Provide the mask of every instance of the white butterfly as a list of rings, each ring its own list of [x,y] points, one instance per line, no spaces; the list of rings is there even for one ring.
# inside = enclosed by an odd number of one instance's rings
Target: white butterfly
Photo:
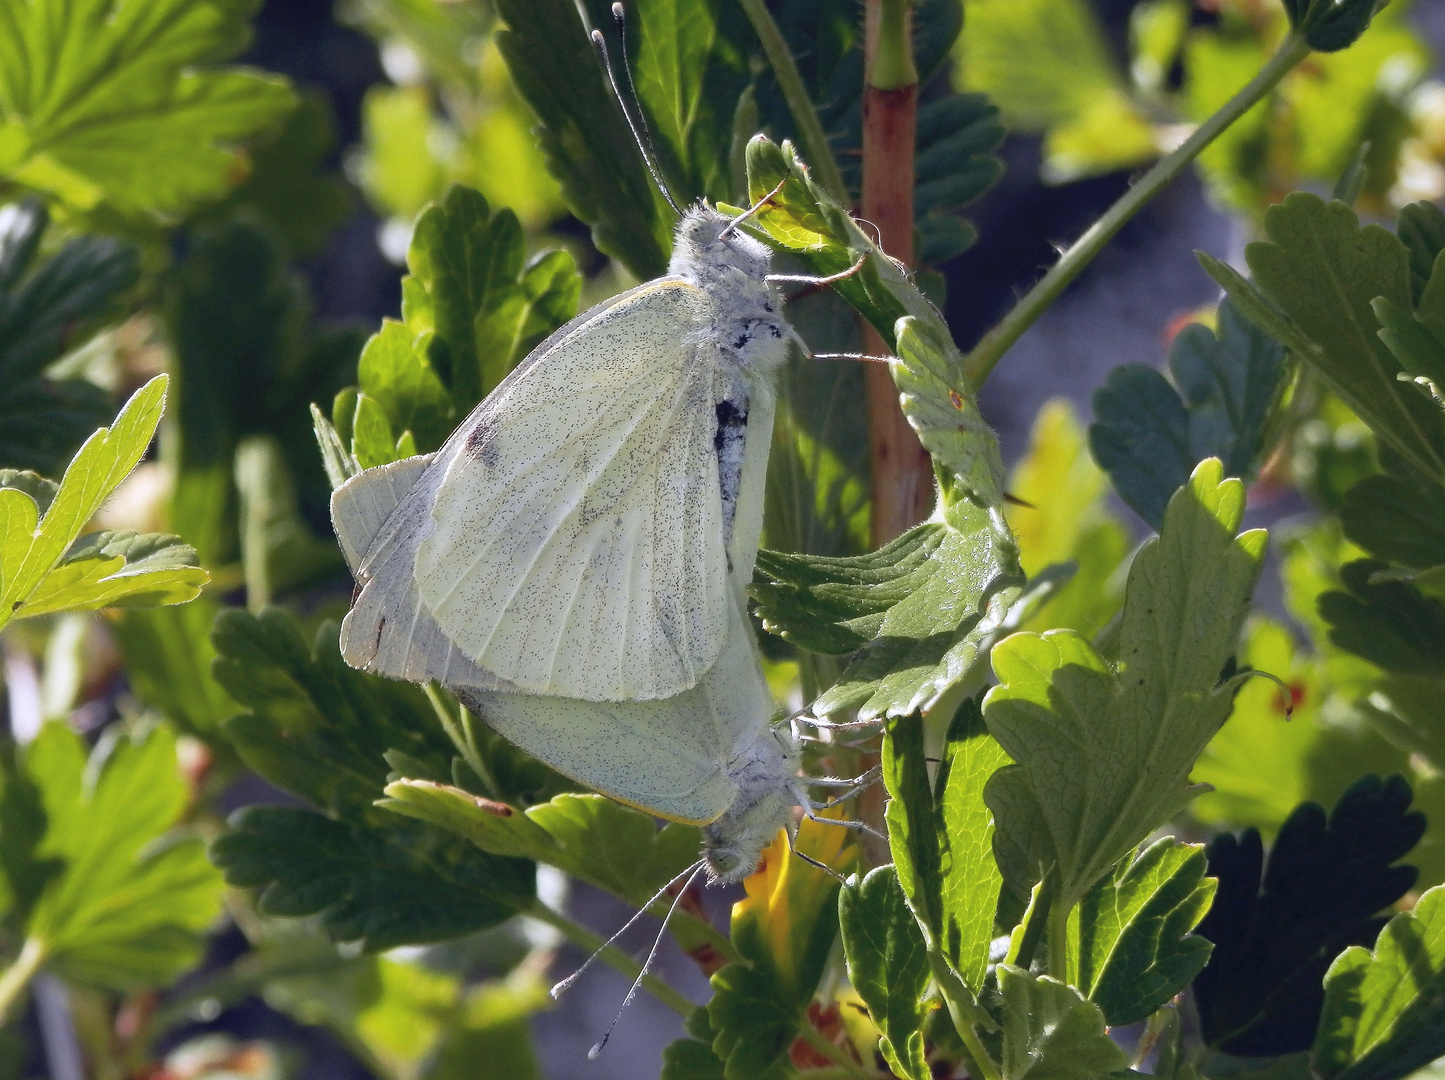
[[[336,489],[332,521],[361,588],[341,630],[346,662],[390,678],[438,681],[520,748],[591,788],[660,816],[704,825],[704,859],[715,878],[737,881],[753,871],[762,850],[802,801],[794,739],[770,723],[774,710],[745,610],[761,530],[764,484],[775,402],[774,382],[794,333],[783,318],[767,249],[715,209],[700,205],[680,222],[668,275],[632,289],[575,318],[536,349],[482,402],[436,453],[365,471]]]

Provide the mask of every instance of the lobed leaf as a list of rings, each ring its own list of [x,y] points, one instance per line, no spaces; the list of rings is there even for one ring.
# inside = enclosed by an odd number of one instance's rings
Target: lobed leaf
[[[1187,845],[1166,836],[1119,864],[1086,894],[1070,917],[1070,970],[1077,973],[1077,988],[1101,1009],[1109,1027],[1118,1027],[1144,1020],[1189,985],[1206,965],[1213,945],[1192,931],[1209,910],[1217,883],[1205,877],[1207,862],[1202,845]]]
[[[1008,1080],[1094,1080],[1100,1076],[1124,1072],[1129,1062],[1123,1050],[1108,1037],[1103,1015],[1097,1006],[1081,997],[1076,989],[1046,976],[1036,976],[1019,967],[1002,963],[997,970],[1003,1010],[1001,1079]]]
[[[105,500],[135,466],[148,446],[164,406],[166,375],[157,376],[133,395],[110,428],[97,430],[78,451],[57,488],[23,474],[9,473],[0,491],[0,627],[12,619],[66,610],[95,608],[123,602],[135,604],[178,603],[194,598],[209,576],[195,564],[195,552],[173,537],[127,533],[98,533],[76,538]],[[33,493],[50,496],[43,515]]]
[[[1350,946],[1334,960],[1325,976],[1325,1005],[1310,1056],[1312,1071],[1323,1080],[1398,1080],[1423,1068],[1445,1052],[1445,891],[1438,887],[1423,894],[1413,910],[1396,914],[1380,933],[1372,949],[1359,945]]]
[[[1185,327],[1176,337],[1168,355],[1172,383],[1156,370],[1140,364],[1114,368],[1092,397],[1096,420],[1088,431],[1094,457],[1109,474],[1122,499],[1156,530],[1160,527],[1168,501],[1202,459],[1215,456],[1223,462],[1225,475],[1252,481],[1267,450],[1267,428],[1286,384],[1285,349],[1242,317],[1228,298],[1218,307],[1219,333],[1197,323]]]
[[[1406,675],[1445,676],[1445,602],[1424,594],[1409,581],[1382,579],[1378,577],[1387,567],[1377,560],[1357,560],[1340,567],[1340,579],[1345,591],[1324,592],[1318,599],[1319,614],[1328,625],[1331,643],[1368,660],[1391,672]]]
[[[164,986],[201,957],[203,931],[219,916],[224,884],[206,860],[202,841],[193,835],[171,833],[188,810],[187,783],[179,773],[174,735],[159,727],[136,739],[123,736],[102,743],[89,762],[83,742],[61,724],[48,724],[26,751],[24,766],[43,803],[47,827],[34,853],[41,859],[55,859],[61,868],[49,878],[30,913],[25,932],[53,969],[75,980],[111,989]]]
[[[234,816],[232,830],[214,843],[211,855],[233,884],[262,888],[261,909],[276,914],[321,914],[324,929],[337,940],[360,940],[368,950],[449,938],[501,922],[531,902],[534,884],[530,862],[490,856],[435,826],[406,819],[375,806],[390,779],[389,757],[404,760],[412,771],[439,778],[453,775],[453,750],[421,688],[368,675],[346,666],[339,653],[336,624],[324,624],[309,646],[292,616],[269,608],[255,616],[231,609],[218,615],[213,633],[216,681],[247,710],[229,719],[223,727],[247,765],[271,782],[308,800],[324,812],[252,806]]]
[[[880,1050],[894,1073],[905,1080],[931,1080],[924,1054],[923,1025],[929,973],[926,944],[904,896],[897,874],[890,865],[872,869],[860,883],[846,887],[839,896],[840,927],[850,980],[867,1005],[871,1017],[882,1032]]]
[[[239,146],[279,120],[296,105],[294,95],[284,79],[218,63],[246,48],[249,36],[246,20],[258,6],[251,0],[152,0],[148,4],[117,0],[21,0],[0,10],[0,173],[23,185],[49,192],[79,211],[95,209],[103,200],[126,212],[148,212],[172,218],[229,190],[244,174],[247,162]]]
[[[1170,502],[1159,538],[1144,545],[1131,565],[1121,626],[1118,665],[1109,665],[1087,641],[1072,631],[1012,635],[994,648],[993,665],[1000,682],[984,699],[984,714],[989,730],[1018,765],[1000,770],[989,782],[984,796],[998,819],[995,847],[1010,885],[1024,896],[1041,874],[1056,866],[1063,903],[1073,904],[1120,859],[1196,794],[1185,784],[1189,769],[1229,712],[1234,688],[1220,682],[1237,640],[1264,553],[1265,534],[1258,529],[1235,536],[1244,511],[1243,484],[1223,477],[1220,461],[1209,458]]]
[[[1324,996],[1320,981],[1335,955],[1348,944],[1370,945],[1384,922],[1376,914],[1398,900],[1416,881],[1415,867],[1393,864],[1415,846],[1425,829],[1424,816],[1408,810],[1413,793],[1403,779],[1367,776],[1354,783],[1327,817],[1317,803],[1300,804],[1281,828],[1266,865],[1258,830],[1217,837],[1208,848],[1209,872],[1219,883],[1214,905],[1196,932],[1216,945],[1209,962],[1194,984],[1205,1042],[1228,1053],[1249,1056],[1277,1055],[1306,1050],[1314,1037]]]

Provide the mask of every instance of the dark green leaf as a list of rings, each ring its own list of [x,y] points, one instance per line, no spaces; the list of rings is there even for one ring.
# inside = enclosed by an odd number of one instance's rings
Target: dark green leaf
[[[439,828],[393,815],[375,805],[389,781],[388,751],[438,776],[451,775],[453,750],[421,688],[371,676],[347,667],[338,653],[335,624],[323,625],[313,646],[308,646],[291,616],[270,608],[256,617],[240,611],[224,611],[215,622],[216,679],[248,711],[232,718],[224,727],[247,764],[272,782],[311,801],[328,814],[254,807],[238,816],[235,829],[213,845],[212,854],[234,884],[267,885],[262,909],[289,914],[321,913],[329,934],[341,940],[364,939],[367,948],[384,948],[406,942],[440,940],[501,922],[531,900],[533,884],[530,862],[486,855]]]
[[[1077,955],[1077,987],[1101,1009],[1109,1026],[1118,1027],[1145,1019],[1190,984],[1205,965],[1212,947],[1209,941],[1191,932],[1208,911],[1217,883],[1204,877],[1207,862],[1202,845],[1186,845],[1166,836],[1120,864],[1089,891],[1071,915],[1070,946]]]
[[[1402,469],[1400,474],[1372,475],[1354,485],[1345,495],[1339,514],[1346,536],[1371,554],[1409,567],[1422,569],[1445,563],[1445,500],[1440,489]]]
[[[1140,364],[1115,368],[1092,398],[1096,420],[1088,432],[1095,459],[1109,473],[1120,496],[1156,530],[1161,525],[1168,500],[1204,457],[1219,457],[1227,475],[1252,480],[1266,451],[1266,430],[1287,376],[1284,349],[1240,315],[1228,298],[1219,307],[1219,333],[1194,323],[1178,333],[1168,355],[1173,386],[1158,371]]]
[[[1265,231],[1270,239],[1250,244],[1245,255],[1255,278],[1253,287],[1225,266],[1203,257],[1202,262],[1251,321],[1317,368],[1326,382],[1379,437],[1431,481],[1445,486],[1445,420],[1438,406],[1398,378],[1403,369],[1379,335],[1380,324],[1372,305],[1380,297],[1404,310],[1412,310],[1411,253],[1400,240],[1379,226],[1362,227],[1349,207],[1297,191],[1265,213]]]
[[[1171,501],[1158,539],[1146,543],[1133,560],[1126,589],[1117,665],[1107,662],[1086,639],[1069,630],[1013,635],[993,648],[993,665],[1000,682],[984,699],[987,727],[1018,765],[1003,768],[990,779],[985,796],[999,823],[994,846],[1014,890],[1025,895],[1044,870],[1056,865],[1063,902],[1072,905],[1137,844],[1186,805],[1197,791],[1186,784],[1193,763],[1227,717],[1233,701],[1233,686],[1220,680],[1236,644],[1263,557],[1266,537],[1261,529],[1235,535],[1244,514],[1244,484],[1224,477],[1218,459],[1207,459]],[[1007,851],[1025,852],[1027,865]]]
[[[1194,983],[1206,1042],[1229,1053],[1248,1056],[1278,1055],[1307,1049],[1314,1037],[1323,1001],[1322,977],[1337,953],[1348,944],[1371,945],[1384,921],[1374,917],[1404,894],[1417,880],[1414,867],[1393,864],[1414,846],[1426,828],[1423,815],[1407,811],[1413,795],[1403,779],[1366,776],[1352,785],[1328,816],[1316,803],[1302,803],[1281,828],[1266,867],[1259,832],[1250,828],[1238,839],[1228,833],[1215,839],[1208,848],[1209,874],[1220,881],[1214,905],[1196,932],[1216,944],[1209,963]]]
[[[715,1036],[710,1047],[714,1056],[723,1063],[723,1076],[728,1080],[778,1080],[792,1074],[787,1055],[802,1022],[804,1004],[793,1001],[782,990],[775,976],[736,962],[727,966],[711,977],[713,995],[705,1009]]]
[[[558,178],[570,208],[578,218],[592,225],[596,248],[619,259],[635,277],[645,280],[664,273],[670,248],[670,216],[661,208],[639,151],[572,0],[499,0],[497,11],[507,28],[496,37],[518,90],[540,120],[540,142],[551,172]]]
[[[1406,247],[1409,257],[1413,304],[1418,305],[1432,274],[1437,257],[1445,248],[1445,212],[1431,202],[1417,202],[1405,206],[1399,213],[1397,221],[1397,236]]]
[[[1387,0],[1284,0],[1292,27],[1303,36],[1312,49],[1323,52],[1339,51],[1351,45],[1368,27],[1375,14],[1384,6]]]
[[[263,914],[286,916],[320,915],[323,930],[335,941],[356,941],[369,951],[454,938],[504,922],[531,901],[532,878],[530,863],[485,857],[434,829],[401,821],[391,829],[368,828],[300,809],[252,806],[233,815],[231,829],[211,845],[210,856],[232,886],[260,888],[258,906]]]
[[[170,217],[223,193],[245,174],[245,158],[235,145],[257,135],[294,107],[295,97],[283,79],[242,68],[214,66],[245,48],[249,37],[246,21],[258,5],[252,0],[154,0],[143,5],[112,0],[35,0],[0,10],[0,176],[52,193],[82,212],[106,200],[126,212],[146,211]]]
[[[683,1038],[673,1042],[664,1051],[660,1080],[725,1080],[724,1064],[713,1051],[711,1043],[692,1038]]]
[[[67,350],[83,343],[90,329],[117,311],[117,299],[135,283],[140,269],[136,249],[108,238],[72,239],[54,255],[34,265],[34,260],[47,224],[47,213],[39,203],[28,201],[0,209],[0,466],[28,468],[56,476],[86,437],[114,414],[107,393],[82,379],[52,381],[40,373]]]
[[[1083,999],[1074,988],[1045,976],[1036,976],[1014,965],[1001,964],[997,972],[1003,1004],[1001,1080],[1096,1080],[1101,1076],[1124,1071],[1129,1063],[1124,1051],[1107,1036],[1103,1014],[1096,1005]]]
[[[1348,592],[1332,591],[1319,596],[1319,614],[1329,625],[1330,640],[1338,647],[1360,656],[1394,673],[1409,675],[1445,675],[1445,602],[1422,594],[1416,586],[1404,581],[1375,579],[1375,575],[1387,567],[1376,560],[1356,560],[1340,568],[1341,581]]]
[[[79,981],[116,989],[165,985],[201,956],[202,933],[220,913],[223,885],[217,872],[207,863],[202,841],[193,835],[172,834],[187,811],[188,787],[177,766],[175,737],[161,727],[136,740],[125,736],[103,740],[89,762],[83,742],[61,724],[47,724],[25,753],[25,768],[43,801],[47,827],[36,856],[58,860],[62,868],[49,879],[30,914],[25,933],[57,971]]]
[[[549,252],[524,265],[525,247],[520,224],[510,209],[492,212],[484,198],[471,188],[453,187],[442,202],[428,207],[417,220],[407,258],[414,282],[425,291],[430,324],[436,330],[428,358],[449,389],[458,415],[467,413],[535,346],[575,313],[581,284],[570,256],[564,252]],[[406,320],[417,333],[421,329],[408,311]]]
[[[1412,911],[1396,914],[1381,932],[1372,950],[1355,944],[1336,958],[1325,977],[1325,1004],[1310,1060],[1314,1074],[1324,1080],[1400,1080],[1445,1054],[1445,905],[1445,888],[1426,891]]]
[[[895,1074],[908,1080],[927,1080],[931,1077],[925,1057],[923,1036],[924,1000],[930,977],[925,943],[891,865],[871,870],[859,885],[846,887],[840,895],[840,922],[850,981],[866,1002],[871,1017],[882,1033],[881,1051]]]
[[[50,878],[64,867],[60,861],[40,856],[37,849],[45,833],[47,820],[40,789],[18,759],[17,747],[12,741],[0,745],[0,909],[7,938],[16,941],[23,940],[23,928],[36,901]]]

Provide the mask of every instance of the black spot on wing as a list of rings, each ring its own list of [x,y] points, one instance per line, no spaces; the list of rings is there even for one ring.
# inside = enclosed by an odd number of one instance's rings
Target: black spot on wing
[[[494,464],[498,453],[494,443],[496,431],[496,419],[490,416],[482,416],[465,439],[464,451],[470,459],[489,466]]]

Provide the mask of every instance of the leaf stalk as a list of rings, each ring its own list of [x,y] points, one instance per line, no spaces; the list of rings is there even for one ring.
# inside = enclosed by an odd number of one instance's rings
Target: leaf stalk
[[[1293,32],[1252,80],[1201,125],[1181,145],[1158,162],[1060,257],[1053,267],[996,326],[986,333],[964,360],[965,375],[974,389],[978,389],[1004,355],[1133,217],[1231,125],[1265,97],[1312,51],[1301,35]]]
[[[8,1022],[13,1008],[42,966],[46,958],[46,950],[42,940],[33,936],[27,938],[14,963],[0,975],[0,1027]]]
[[[847,1055],[844,1050],[824,1037],[824,1036],[805,1019],[800,1026],[799,1035],[809,1046],[834,1063],[836,1067],[836,1075],[854,1080],[877,1080],[879,1075],[877,1071],[858,1064]]]
[[[848,205],[849,198],[835,159],[801,76],[790,52],[783,34],[762,0],[738,0],[751,23],[777,80],[794,122],[798,141],[814,176],[834,199],[843,205]]]

